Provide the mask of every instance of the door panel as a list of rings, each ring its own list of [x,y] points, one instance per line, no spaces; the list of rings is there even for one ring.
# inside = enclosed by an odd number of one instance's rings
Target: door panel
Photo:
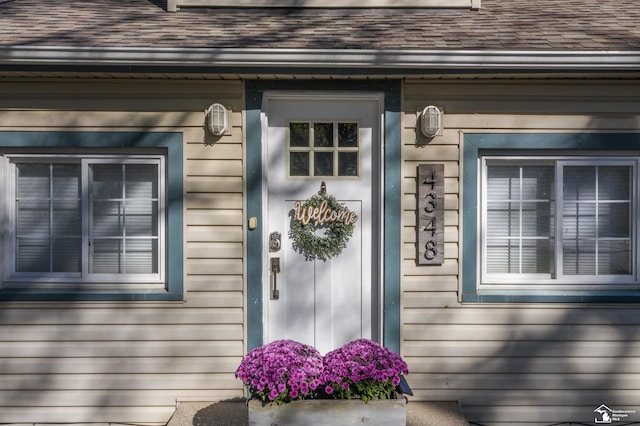
[[[324,353],[356,338],[364,337],[377,339],[378,310],[376,309],[379,291],[378,208],[379,171],[381,98],[377,96],[320,96],[308,97],[272,94],[265,96],[263,123],[266,137],[263,141],[264,201],[265,241],[269,242],[269,233],[281,233],[281,249],[274,251],[264,248],[265,341],[287,338],[313,345]],[[341,255],[325,260],[310,260],[294,250],[289,232],[294,214],[294,202],[306,200],[320,190],[322,181],[326,183],[326,191],[359,215],[353,233]],[[279,258],[280,272],[272,271],[272,258]],[[278,298],[273,297],[273,284],[277,284]],[[334,176],[327,176],[329,170],[335,171]],[[310,138],[305,146],[304,137]],[[357,141],[352,140],[355,131]],[[313,176],[315,171],[322,176]]]

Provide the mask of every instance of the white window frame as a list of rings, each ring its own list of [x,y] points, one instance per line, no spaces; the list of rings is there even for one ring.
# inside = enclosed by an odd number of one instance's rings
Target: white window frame
[[[480,279],[477,285],[478,290],[538,290],[542,289],[565,290],[627,290],[640,288],[638,275],[639,263],[638,255],[640,251],[638,234],[640,227],[640,219],[638,211],[639,186],[637,182],[640,157],[618,156],[551,155],[520,156],[492,155],[484,155],[479,158],[479,184],[480,196],[478,236],[479,252],[478,270]],[[631,208],[632,221],[631,240],[631,251],[632,273],[628,275],[564,275],[562,269],[562,238],[555,238],[554,255],[555,271],[548,274],[491,274],[487,272],[486,252],[487,234],[487,170],[489,165],[504,165],[523,166],[536,164],[554,165],[554,201],[555,235],[561,235],[563,227],[562,202],[557,201],[563,199],[562,181],[563,181],[562,171],[565,166],[604,166],[611,165],[628,166],[632,167]]]
[[[104,289],[165,289],[166,253],[166,184],[165,157],[161,155],[58,155],[36,154],[6,154],[0,157],[0,175],[3,179],[0,183],[0,199],[3,203],[0,207],[0,219],[4,222],[3,263],[3,288],[22,288],[27,282],[41,288],[62,288],[66,287],[77,288],[81,284],[95,290]],[[113,274],[89,273],[89,195],[88,170],[90,164],[158,164],[158,228],[157,232],[158,246],[158,272],[151,274]],[[75,163],[81,165],[82,207],[82,273],[47,273],[17,272],[15,252],[16,237],[15,233],[16,217],[15,207],[16,193],[16,164],[21,162],[25,163]]]

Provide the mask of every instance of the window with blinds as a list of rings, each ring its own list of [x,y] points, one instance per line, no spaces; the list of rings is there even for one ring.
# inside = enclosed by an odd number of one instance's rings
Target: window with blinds
[[[483,157],[481,170],[482,204],[480,225],[482,258],[481,286],[503,286],[513,284],[519,288],[540,285],[593,286],[632,285],[637,284],[636,237],[638,226],[635,202],[637,198],[637,160],[626,158],[521,157],[517,158]]]
[[[18,281],[22,279],[31,281],[100,283],[161,284],[163,280],[164,258],[163,228],[164,190],[164,160],[162,156],[90,157],[61,157],[16,156],[7,157],[12,193],[9,197],[12,207],[8,215],[11,237],[8,241],[12,255],[9,278]]]

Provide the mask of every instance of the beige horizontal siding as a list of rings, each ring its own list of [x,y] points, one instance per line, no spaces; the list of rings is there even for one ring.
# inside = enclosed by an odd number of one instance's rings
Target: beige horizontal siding
[[[214,340],[183,341],[179,342],[163,341],[140,341],[123,339],[119,341],[102,342],[98,341],[69,342],[65,341],[57,341],[44,344],[40,342],[13,342],[5,344],[0,348],[0,357],[38,358],[42,358],[45,363],[47,359],[54,357],[93,357],[97,358],[106,357],[147,357],[151,356],[166,357],[227,357],[231,356],[242,357],[244,352],[243,347],[243,342],[235,339],[230,341]],[[21,374],[18,370],[15,374]],[[117,370],[114,374],[120,374]]]
[[[590,374],[594,371],[602,371],[610,366],[610,359],[594,356],[593,357],[585,356],[570,357],[560,360],[554,357],[547,356],[527,357],[512,357],[508,359],[498,356],[491,360],[481,359],[470,356],[457,356],[452,359],[437,357],[431,357],[413,370],[411,374],[422,373],[429,373],[438,367],[440,373],[457,374],[466,374],[472,372],[476,374],[494,374],[497,363],[505,374],[519,374],[525,369],[531,373],[542,374]],[[631,374],[640,374],[640,361],[636,358],[629,357],[621,360],[619,367]],[[413,357],[406,357],[409,362],[413,361]],[[586,390],[576,390],[576,392],[586,392]],[[483,397],[478,394],[478,398]]]
[[[608,341],[568,342],[542,340],[515,342],[507,345],[504,340],[490,341],[477,341],[473,340],[453,341],[448,340],[444,341],[415,341],[405,340],[404,345],[405,350],[404,354],[408,357],[424,357],[428,356],[447,357],[467,356],[471,354],[478,358],[478,362],[487,362],[495,367],[493,373],[496,380],[503,380],[507,375],[515,380],[530,376],[524,371],[520,371],[518,375],[511,373],[503,373],[500,369],[502,364],[508,362],[511,357],[523,357],[527,358],[537,356],[558,357],[564,359],[579,358],[583,355],[590,357],[611,357],[612,352],[621,350],[631,356],[637,356],[639,347],[637,343],[628,344],[623,342],[613,343]],[[618,366],[611,362],[607,365],[610,371],[602,371],[601,374],[609,374],[623,376],[627,373],[616,373]],[[470,389],[481,394],[485,389],[492,387],[491,378],[486,384]],[[414,383],[413,377],[409,375],[409,383]],[[414,386],[417,392],[421,391],[421,386]],[[462,371],[458,374],[474,373]],[[530,375],[533,381],[536,375]],[[572,371],[568,367],[565,372]]]
[[[594,423],[594,408],[604,403],[615,409],[637,410],[640,397],[640,330],[640,308],[625,305],[571,304],[487,304],[459,302],[459,257],[464,241],[460,240],[462,206],[459,145],[463,132],[513,133],[578,132],[637,132],[640,127],[640,86],[632,81],[488,81],[406,81],[404,89],[402,194],[403,248],[401,306],[401,351],[410,366],[408,380],[418,400],[459,401],[468,420],[487,426],[539,426],[564,422]],[[415,262],[416,220],[416,166],[422,163],[444,163],[445,169],[445,261],[442,266],[417,266]],[[431,103],[444,110],[442,135],[428,141],[416,131],[417,113]]]
[[[223,275],[217,276],[215,280],[211,280],[207,275],[197,276],[188,276],[189,285],[189,289],[191,292],[206,291],[231,291],[238,292],[243,290],[244,284],[243,278],[239,276],[227,276]],[[221,312],[221,314],[230,317],[232,313],[223,309],[218,310],[212,310],[212,316],[217,312]],[[233,316],[235,322],[239,317]]]
[[[242,256],[243,252],[243,247],[241,243],[218,242],[191,242],[187,245],[186,252],[186,256],[190,259],[209,259],[213,258],[232,259],[236,259]]]
[[[612,328],[635,326],[638,322],[638,314],[635,309],[622,306],[616,307],[615,315],[609,311],[613,306],[607,306],[601,309],[594,309],[593,305],[585,305],[584,310],[568,304],[546,305],[521,304],[522,309],[515,313],[510,305],[498,304],[494,305],[489,309],[481,305],[473,304],[458,304],[452,305],[446,310],[435,310],[445,302],[449,301],[447,293],[456,291],[458,282],[450,277],[430,277],[428,282],[437,288],[432,291],[438,294],[423,294],[419,279],[425,279],[418,276],[406,277],[407,286],[404,290],[407,294],[405,303],[408,323],[426,323],[427,317],[420,316],[417,310],[421,308],[433,310],[432,316],[428,318],[428,324],[470,324],[477,323],[480,317],[485,325],[515,324],[520,325],[539,325],[543,326],[560,324],[568,328],[579,325],[584,326],[591,325],[603,327],[607,324]],[[611,316],[615,316],[617,321],[611,322]],[[512,322],[515,315],[517,315],[517,322]],[[429,304],[430,295],[434,296]],[[422,297],[420,300],[413,300]]]
[[[7,303],[7,307],[2,312],[3,327],[9,327],[13,325],[66,325],[79,325],[104,324],[116,326],[121,325],[150,324],[154,325],[222,323],[226,320],[232,320],[226,323],[241,322],[242,315],[238,316],[234,310],[225,308],[209,309],[201,309],[179,303],[163,309],[156,309],[158,305],[154,304],[149,307],[142,304],[124,304],[120,306],[114,303],[111,307],[106,307],[102,304],[94,304],[88,303],[76,305],[72,304],[55,304],[62,305],[60,309],[46,308],[40,303],[31,308],[14,307],[21,303]],[[238,277],[222,277],[213,281],[207,281],[208,291],[233,291],[237,292],[242,290],[242,279]],[[203,277],[190,277],[194,291],[202,291],[206,288],[200,282]],[[91,309],[91,315],[85,315],[85,309]]]
[[[408,340],[427,340],[444,341],[448,340],[461,341],[492,341],[496,340],[503,341],[509,340],[522,341],[542,341],[546,342],[559,341],[563,342],[574,341],[592,341],[596,339],[604,340],[608,342],[627,342],[627,336],[635,333],[636,325],[617,325],[611,328],[610,333],[605,337],[598,338],[594,336],[606,329],[601,325],[576,325],[564,326],[560,324],[548,324],[544,325],[536,324],[531,325],[515,324],[503,324],[497,329],[486,324],[471,323],[467,324],[458,324],[430,325],[428,331],[424,331],[424,324],[412,324],[406,323],[403,329],[404,336]]]
[[[60,358],[48,358],[49,362],[45,363],[42,358],[19,358],[5,359],[0,365],[0,374],[10,374],[15,371],[20,371],[27,375],[74,374],[108,374],[117,369],[122,374],[200,374],[225,373],[236,368],[239,361],[237,357],[218,357],[211,359],[204,357],[191,357],[171,359],[160,357],[152,357],[122,358],[115,357],[98,359],[89,357],[72,359],[59,357]]]
[[[242,125],[243,89],[240,81],[204,81],[103,80],[46,80],[25,81],[0,80],[0,130],[145,131],[179,132],[184,138],[184,285],[186,294],[184,302],[16,303],[4,302],[0,311],[0,423],[88,423],[166,424],[180,399],[222,400],[243,395],[243,388],[234,373],[245,351],[244,298],[243,130]],[[223,103],[230,111],[231,130],[219,139],[213,139],[204,129],[204,110],[214,102]]]
[[[242,324],[201,324],[196,328],[190,324],[182,325],[148,325],[134,324],[118,327],[118,333],[113,333],[113,325],[76,325],[62,332],[59,325],[12,325],[8,327],[0,327],[0,340],[7,342],[22,342],[37,341],[41,342],[56,341],[63,337],[66,341],[77,341],[98,340],[107,342],[112,341],[190,341],[207,340],[206,335],[214,335],[223,340],[232,340],[242,333]],[[219,297],[225,302],[234,303],[231,298]]]
[[[166,406],[145,406],[141,407],[121,406],[106,406],[104,398],[101,406],[90,407],[86,406],[40,406],[10,407],[2,408],[3,421],[12,426],[25,425],[35,426],[49,424],[63,424],[68,423],[68,419],[75,419],[76,426],[87,426],[96,424],[96,419],[113,419],[107,424],[111,426],[126,425],[133,423],[155,425],[161,426],[166,424],[166,418],[170,418],[175,410]],[[32,419],[32,423],[23,423],[24,418]]]
[[[505,424],[521,426],[534,426],[563,424],[594,425],[595,409],[603,403],[590,404],[576,400],[573,404],[566,407],[555,405],[551,406],[539,405],[517,405],[513,406],[501,405],[499,401],[495,401],[494,405],[490,407],[475,406],[466,408],[467,415],[478,419],[477,422],[483,425],[500,424]],[[514,423],[510,420],[515,418],[528,419],[533,420]],[[630,424],[625,422],[621,422],[617,424]],[[594,399],[596,402],[600,399]]]

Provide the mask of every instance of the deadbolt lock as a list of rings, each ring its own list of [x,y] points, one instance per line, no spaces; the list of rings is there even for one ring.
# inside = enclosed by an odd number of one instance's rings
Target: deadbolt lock
[[[281,248],[281,233],[279,232],[271,232],[269,238],[269,251],[272,252],[276,252],[280,250]]]

